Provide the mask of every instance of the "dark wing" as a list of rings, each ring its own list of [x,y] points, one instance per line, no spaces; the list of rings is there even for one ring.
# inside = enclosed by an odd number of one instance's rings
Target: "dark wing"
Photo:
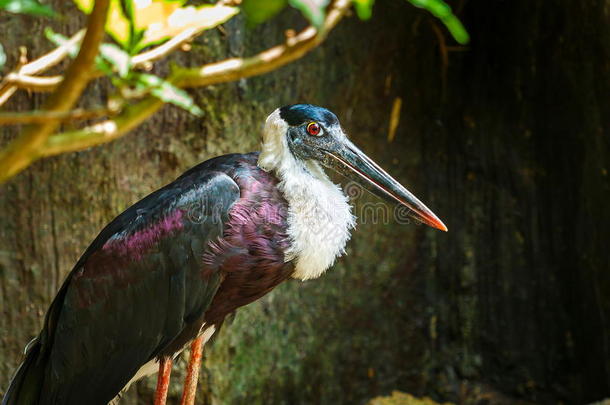
[[[39,342],[38,361],[46,362],[40,399],[42,403],[107,403],[125,386],[141,366],[156,357],[184,330],[202,319],[221,281],[218,273],[210,274],[201,272],[203,254],[209,242],[221,236],[231,206],[240,196],[239,186],[227,175],[219,172],[191,171],[174,182],[143,199],[120,215],[103,230],[76,265],[51,306]]]

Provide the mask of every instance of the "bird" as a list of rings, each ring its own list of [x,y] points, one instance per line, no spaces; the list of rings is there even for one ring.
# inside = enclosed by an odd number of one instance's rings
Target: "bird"
[[[192,354],[189,372],[198,370],[201,347],[220,327],[227,316],[239,308],[260,298],[288,279],[308,280],[320,277],[343,253],[356,223],[348,196],[329,176],[327,170],[334,171],[386,200],[407,207],[412,217],[430,226],[447,232],[447,228],[433,212],[350,141],[336,115],[328,109],[310,104],[293,104],[276,109],[265,119],[260,152],[222,155],[198,164],[173,181],[132,205],[104,227],[84,252],[63,283],[46,314],[41,332],[27,347],[24,360],[15,373],[3,399],[2,405],[105,404],[117,401],[128,386],[142,377],[159,372],[154,403],[164,404],[173,359],[189,345],[199,356]]]

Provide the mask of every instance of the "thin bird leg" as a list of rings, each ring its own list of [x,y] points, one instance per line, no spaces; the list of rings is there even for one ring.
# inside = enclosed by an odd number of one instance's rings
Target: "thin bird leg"
[[[161,357],[159,364],[159,370],[156,390],[154,398],[154,405],[165,405],[169,388],[170,378],[172,366],[173,361],[171,357]]]
[[[187,370],[187,375],[185,381],[184,388],[180,404],[183,405],[193,405],[195,400],[201,361],[202,360],[204,336],[202,335],[192,341],[190,348],[191,353]]]

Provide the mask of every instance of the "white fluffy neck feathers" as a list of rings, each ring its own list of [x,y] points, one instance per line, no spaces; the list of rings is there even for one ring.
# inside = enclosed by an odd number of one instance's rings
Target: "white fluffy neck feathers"
[[[350,231],[355,227],[355,219],[352,214],[348,199],[339,187],[332,183],[317,162],[310,161],[304,162],[293,156],[289,149],[286,137],[288,125],[280,116],[278,109],[268,117],[263,134],[262,150],[257,164],[266,171],[273,171],[280,180],[279,186],[289,204],[288,219],[288,234],[291,239],[291,246],[284,257],[286,261],[295,260],[294,278],[305,280],[318,277],[333,264],[336,258],[344,253],[345,246],[350,237]]]

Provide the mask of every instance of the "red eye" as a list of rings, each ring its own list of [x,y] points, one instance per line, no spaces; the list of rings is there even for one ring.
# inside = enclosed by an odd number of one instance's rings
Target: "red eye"
[[[321,131],[321,128],[317,123],[313,122],[312,122],[307,125],[307,132],[311,135],[315,136],[319,135]]]

